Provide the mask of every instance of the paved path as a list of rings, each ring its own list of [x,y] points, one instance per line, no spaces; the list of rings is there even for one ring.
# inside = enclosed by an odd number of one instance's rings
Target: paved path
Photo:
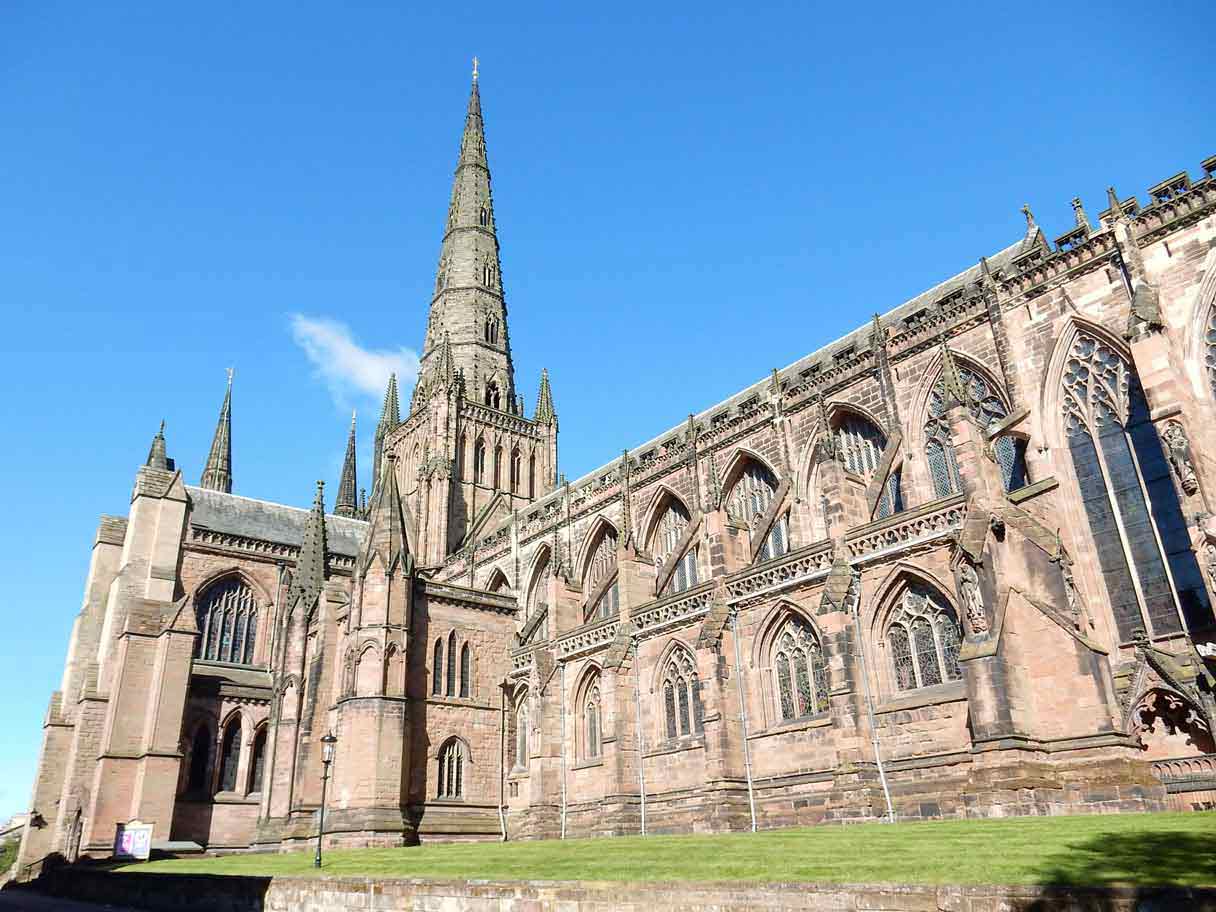
[[[100,904],[84,903],[44,896],[26,890],[0,889],[0,912],[134,912],[121,907]]]

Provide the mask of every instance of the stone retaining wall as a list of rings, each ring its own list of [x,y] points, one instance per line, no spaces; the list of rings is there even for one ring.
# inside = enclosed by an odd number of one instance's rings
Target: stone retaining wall
[[[879,884],[620,883],[565,881],[443,881],[341,877],[239,877],[129,873],[120,874],[75,868],[47,874],[32,888],[54,895],[157,912],[320,912],[435,910],[469,912],[654,912],[658,910],[762,910],[774,912],[998,912],[1126,912],[1174,910],[1216,912],[1216,889],[1154,888],[1093,888]]]

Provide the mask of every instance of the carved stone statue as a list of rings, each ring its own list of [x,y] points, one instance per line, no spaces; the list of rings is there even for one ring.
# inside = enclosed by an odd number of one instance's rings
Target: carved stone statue
[[[1181,487],[1188,496],[1196,493],[1198,489],[1198,482],[1193,463],[1188,439],[1184,428],[1178,421],[1171,421],[1162,433],[1161,437],[1164,444],[1171,468]]]
[[[968,625],[973,633],[978,636],[986,634],[989,630],[989,624],[980,587],[979,579],[974,567],[965,562],[960,565],[958,576],[959,593]]]

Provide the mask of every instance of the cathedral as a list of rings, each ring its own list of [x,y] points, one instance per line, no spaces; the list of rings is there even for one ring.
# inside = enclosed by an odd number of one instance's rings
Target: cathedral
[[[473,76],[416,383],[411,393],[390,379],[374,440],[372,492],[359,496],[353,426],[337,491],[300,492],[307,510],[235,494],[230,382],[202,476],[175,465],[163,426],[135,474],[126,516],[101,516],[59,690],[51,694],[20,863],[111,854],[118,824],[152,824],[154,847],[280,851],[314,844],[349,845],[723,831],[830,822],[1195,809],[1216,802],[1216,624],[1216,157],[1151,187],[1146,201],[1111,191],[1095,221],[1074,199],[1075,227],[1049,242],[1027,207],[1003,250],[978,250],[963,270],[783,369],[756,368],[757,382],[571,481],[559,472],[557,398],[544,371],[530,416],[515,378],[479,86]]]

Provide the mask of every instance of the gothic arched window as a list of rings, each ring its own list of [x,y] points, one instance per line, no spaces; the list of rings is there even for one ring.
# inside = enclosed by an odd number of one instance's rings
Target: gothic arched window
[[[187,789],[193,793],[205,793],[208,788],[209,757],[212,741],[211,730],[205,725],[200,725],[196,731],[191,743],[191,753]]]
[[[1208,599],[1166,458],[1136,373],[1121,353],[1092,335],[1080,331],[1072,344],[1062,377],[1062,406],[1065,432],[1084,507],[1120,638],[1129,642],[1139,628],[1153,636],[1180,630],[1179,610],[1185,612],[1189,624],[1198,627],[1210,622]]]
[[[838,450],[847,470],[868,480],[872,478],[877,470],[887,443],[886,437],[880,429],[870,421],[859,415],[849,412],[841,420],[834,432]],[[875,518],[882,518],[900,512],[904,509],[901,485],[900,471],[897,467],[889,473],[876,505]]]
[[[962,675],[958,660],[960,633],[958,620],[954,612],[940,595],[924,586],[910,585],[903,593],[901,601],[888,622],[886,640],[892,658],[895,686],[900,690],[910,690],[959,679]]]
[[[485,466],[486,448],[484,440],[479,438],[476,442],[474,449],[474,469],[473,474],[475,483],[480,484],[484,483],[485,475]]]
[[[467,641],[462,644],[460,655],[460,684],[459,693],[460,697],[465,698],[469,697],[471,692],[471,649],[470,645]]]
[[[485,405],[498,409],[500,406],[501,396],[499,387],[496,381],[492,380],[486,383],[485,394]]]
[[[240,756],[242,728],[240,718],[236,715],[225,729],[222,744],[219,787],[221,791],[236,791],[237,777]]]
[[[433,652],[432,683],[432,694],[436,696],[442,695],[443,691],[442,683],[443,679],[444,643],[442,638],[435,640]]]
[[[536,473],[536,461],[535,456],[533,453],[529,458],[528,485],[528,497],[533,499],[536,495],[535,483]]]
[[[819,640],[810,624],[801,617],[791,616],[782,626],[773,643],[773,668],[779,713],[783,721],[806,717],[825,711],[828,707],[827,669],[823,656]]]
[[[490,214],[488,206],[481,206],[479,213],[479,225],[482,227],[488,227],[490,222]]]
[[[727,498],[727,513],[735,522],[745,525],[754,534],[770,507],[778,487],[777,481],[769,470],[754,460],[749,460],[739,478],[733,486]],[[763,561],[783,555],[789,550],[788,517],[783,515],[775,520],[758,554],[758,560]]]
[[[521,455],[519,450],[516,448],[512,450],[510,464],[510,491],[512,494],[519,493],[521,470]]]
[[[586,689],[582,705],[583,727],[583,759],[595,759],[601,757],[602,747],[602,733],[601,700],[598,675]]]
[[[659,521],[654,538],[654,546],[656,571],[661,572],[673,557],[689,526],[690,518],[688,512],[680,501],[672,497]],[[678,593],[697,584],[697,550],[694,545],[678,557],[679,563],[673,572],[665,591],[671,593]]]
[[[441,749],[439,757],[437,798],[455,799],[464,797],[464,769],[466,758],[463,743],[453,737]]]
[[[944,378],[939,377],[930,394],[927,420],[924,428],[926,457],[936,496],[945,497],[962,490],[957,463],[949,426],[946,417]],[[974,370],[958,365],[958,372],[970,399],[969,409],[981,427],[988,429],[1008,416],[1008,410],[1002,398],[987,380]],[[1001,468],[1005,491],[1015,490],[1026,485],[1025,441],[1002,435],[992,442],[993,454]]]
[[[493,486],[496,490],[501,489],[501,471],[503,459],[503,451],[501,446],[496,446],[494,453]]]
[[[526,692],[517,699],[515,707],[515,725],[514,756],[513,769],[526,769],[528,762],[528,736],[529,716]]]
[[[616,554],[618,539],[615,529],[605,525],[595,548],[590,557],[586,576],[585,591],[592,592],[606,579],[617,572],[617,558]],[[588,615],[589,618],[605,618],[614,616],[619,613],[619,583],[615,578],[592,607]]]
[[[551,561],[550,556],[547,551],[534,575],[527,599],[527,618],[531,619],[537,612],[547,607],[551,577]],[[536,639],[544,639],[548,634],[543,628],[538,634]],[[547,627],[547,620],[544,626]]]
[[[1205,364],[1210,387],[1213,395],[1216,396],[1216,306],[1212,306],[1209,310],[1207,327],[1204,340],[1205,346]]]
[[[672,739],[702,732],[702,719],[701,690],[692,656],[685,649],[677,649],[668,661],[663,680],[664,714],[667,738]]]
[[[258,729],[253,742],[250,767],[249,782],[249,793],[255,793],[260,792],[263,786],[267,737],[267,728],[264,724]]]
[[[456,665],[457,659],[456,636],[454,629],[448,634],[447,651],[447,661],[445,671],[446,684],[445,691],[445,696],[452,697],[456,695]]]
[[[197,621],[200,634],[195,644],[195,657],[206,660],[248,665],[253,663],[257,633],[258,611],[251,589],[238,577],[229,577],[209,587],[200,600],[197,610]]]

